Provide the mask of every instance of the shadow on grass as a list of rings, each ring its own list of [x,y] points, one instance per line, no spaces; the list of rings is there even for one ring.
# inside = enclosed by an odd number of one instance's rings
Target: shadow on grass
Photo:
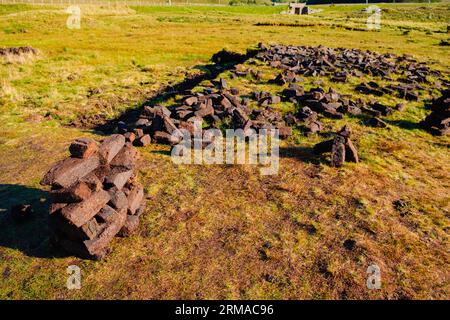
[[[50,245],[50,232],[48,220],[48,215],[49,197],[48,192],[42,190],[21,185],[4,184],[0,184],[0,247],[5,247],[19,250],[28,256],[44,258],[61,257],[67,256],[64,252]],[[11,217],[11,208],[21,204],[31,204],[34,211],[30,218],[24,221],[18,222]]]
[[[317,165],[323,163],[327,163],[327,160],[321,155],[314,153],[313,148],[309,147],[299,146],[291,146],[287,147],[283,147],[279,149],[279,154],[280,158],[292,158],[296,160],[301,162],[315,164]],[[154,150],[150,153],[171,157],[171,150]]]
[[[170,157],[171,155],[171,151],[169,150],[154,150],[150,152],[153,154],[157,154]]]
[[[409,120],[387,120],[386,118],[385,122],[391,125],[396,126],[402,129],[411,130],[422,129],[422,128],[419,123],[413,122]]]
[[[379,118],[383,121],[390,125],[395,126],[396,126],[402,129],[411,130],[422,129],[419,123],[408,120],[400,119],[402,120],[391,120],[387,119],[384,117],[380,116]],[[352,118],[359,119],[361,123],[362,124],[366,126],[371,126],[369,123],[370,119],[374,117],[367,114],[361,114],[359,115],[355,115],[351,116]]]
[[[297,146],[290,146],[288,147],[284,147],[280,148],[279,152],[280,158],[292,158],[298,161],[305,163],[309,163],[317,165],[328,162],[322,156],[315,153],[311,147]]]

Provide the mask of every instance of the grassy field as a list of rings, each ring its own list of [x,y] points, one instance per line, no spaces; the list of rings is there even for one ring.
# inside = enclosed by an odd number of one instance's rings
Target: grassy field
[[[174,299],[178,298],[195,299],[366,299],[449,299],[450,137],[434,137],[418,128],[417,123],[429,113],[423,106],[429,95],[422,95],[418,102],[408,103],[406,111],[386,117],[390,127],[382,129],[368,127],[358,118],[324,122],[328,131],[338,130],[346,122],[352,126],[362,162],[337,169],[313,156],[310,147],[323,139],[319,136],[304,137],[298,132],[282,146],[280,174],[273,176],[260,176],[257,168],[250,166],[178,166],[170,162],[169,147],[154,145],[139,149],[142,155],[140,177],[147,194],[147,210],[137,235],[126,239],[114,239],[112,254],[99,263],[66,256],[49,244],[47,221],[48,194],[38,183],[52,163],[67,156],[67,145],[78,136],[103,137],[91,127],[130,108],[136,108],[164,85],[175,84],[189,74],[199,73],[212,55],[223,48],[242,53],[259,42],[355,48],[399,54],[409,54],[439,70],[448,71],[450,64],[449,47],[439,44],[449,38],[450,4],[382,5],[382,30],[365,31],[364,5],[313,7],[322,11],[309,16],[288,16],[279,14],[286,7],[254,6],[154,6],[142,7],[81,5],[81,30],[67,29],[65,6],[0,5],[0,47],[29,45],[40,50],[39,55],[17,60],[10,56],[0,61],[0,299]],[[36,214],[31,221],[17,226],[8,216],[10,206],[24,202],[33,204]],[[66,267],[73,264],[82,268],[82,289],[69,291],[66,287]],[[381,267],[382,285],[381,290],[368,290],[366,269],[373,262]],[[349,85],[331,84],[342,92],[356,94]],[[342,245],[347,238],[356,240],[355,250],[348,250]],[[400,211],[391,204],[399,198],[408,205]],[[403,100],[385,98],[383,102],[392,105]],[[266,79],[273,76],[267,69]]]

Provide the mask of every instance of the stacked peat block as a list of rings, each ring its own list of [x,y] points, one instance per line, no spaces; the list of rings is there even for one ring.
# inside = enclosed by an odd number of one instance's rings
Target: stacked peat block
[[[359,162],[359,159],[356,147],[355,147],[350,139],[351,133],[351,128],[346,124],[336,135],[334,139],[325,141],[319,143],[314,146],[314,151],[320,154],[328,152],[331,152],[331,165],[335,167],[341,167],[345,161],[352,162]]]
[[[450,133],[450,89],[442,90],[442,96],[433,100],[431,106],[432,113],[425,118],[421,123],[422,126],[433,134],[438,135],[445,135]]]
[[[135,173],[138,154],[134,147],[128,143],[123,135],[116,134],[104,139],[100,144],[89,138],[76,139],[69,147],[70,157],[56,163],[46,174],[40,183],[51,186],[51,193],[52,204],[50,208],[50,222],[54,235],[55,242],[68,252],[84,258],[101,259],[109,250],[109,244],[116,235],[127,236],[137,229],[139,222],[139,218],[145,208],[143,187],[136,180]]]

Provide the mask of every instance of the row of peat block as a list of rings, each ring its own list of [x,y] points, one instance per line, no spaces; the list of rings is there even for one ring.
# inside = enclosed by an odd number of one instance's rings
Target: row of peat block
[[[76,139],[69,147],[70,157],[58,162],[46,173],[40,184],[52,186],[50,193],[52,201],[50,208],[50,221],[54,242],[70,253],[84,258],[101,259],[108,253],[112,239],[116,236],[128,236],[136,230],[139,223],[139,219],[145,208],[143,187],[136,181],[136,163],[138,159],[138,152],[131,144],[126,142],[123,135],[115,134],[103,140],[101,144],[89,138]]]

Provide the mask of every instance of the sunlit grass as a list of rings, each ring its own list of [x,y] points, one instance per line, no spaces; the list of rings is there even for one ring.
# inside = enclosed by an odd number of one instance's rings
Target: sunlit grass
[[[137,235],[130,238],[113,240],[113,253],[101,262],[83,261],[73,257],[50,257],[56,251],[48,244],[46,217],[49,197],[39,184],[40,179],[53,162],[67,156],[67,145],[76,137],[89,135],[100,140],[102,136],[90,130],[63,126],[82,116],[105,116],[112,119],[122,111],[138,105],[162,86],[182,80],[187,74],[198,73],[214,53],[224,48],[242,53],[259,42],[355,48],[412,55],[437,69],[448,70],[450,59],[447,48],[437,44],[449,35],[443,32],[448,21],[448,4],[380,5],[385,10],[381,32],[351,31],[345,27],[365,28],[363,6],[317,6],[324,11],[307,17],[279,15],[282,7],[256,6],[218,7],[119,7],[118,11],[93,6],[83,11],[80,30],[67,30],[65,8],[21,5],[0,6],[0,46],[30,45],[40,50],[40,55],[31,61],[0,61],[0,299],[92,298],[281,299],[318,298],[448,298],[448,220],[450,194],[449,137],[433,137],[415,125],[430,112],[423,107],[425,96],[418,102],[407,102],[406,110],[384,118],[390,126],[380,129],[367,127],[363,118],[345,116],[341,121],[323,119],[327,132],[333,132],[349,122],[362,161],[358,164],[347,164],[340,170],[330,167],[326,156],[320,159],[313,156],[310,147],[326,138],[316,134],[305,138],[297,128],[294,137],[284,142],[279,175],[262,177],[257,168],[250,166],[177,166],[170,161],[168,146],[153,145],[139,149],[142,156],[139,177],[147,193],[147,209]],[[230,79],[230,72],[221,75],[245,94],[258,89],[278,93],[281,88],[267,83],[278,71],[266,66],[258,66],[263,72],[263,80],[258,82],[250,78]],[[27,225],[15,225],[6,217],[10,206],[22,202],[32,203],[37,216]],[[67,267],[75,263],[82,268],[82,290],[69,292],[65,286]],[[382,290],[369,291],[365,286],[367,265],[377,263],[382,271]],[[324,77],[322,86],[368,99],[352,90],[360,80],[352,79],[347,84],[337,84]],[[256,26],[257,23],[311,23],[308,27]],[[409,206],[401,213],[393,208],[392,202],[399,199],[407,201]],[[357,248],[351,252],[341,245],[348,238],[356,240]],[[393,106],[403,99],[382,96],[380,102]],[[285,112],[296,109],[290,102],[275,107]],[[304,83],[306,90],[316,85],[312,77]],[[374,79],[383,86],[383,79]]]

